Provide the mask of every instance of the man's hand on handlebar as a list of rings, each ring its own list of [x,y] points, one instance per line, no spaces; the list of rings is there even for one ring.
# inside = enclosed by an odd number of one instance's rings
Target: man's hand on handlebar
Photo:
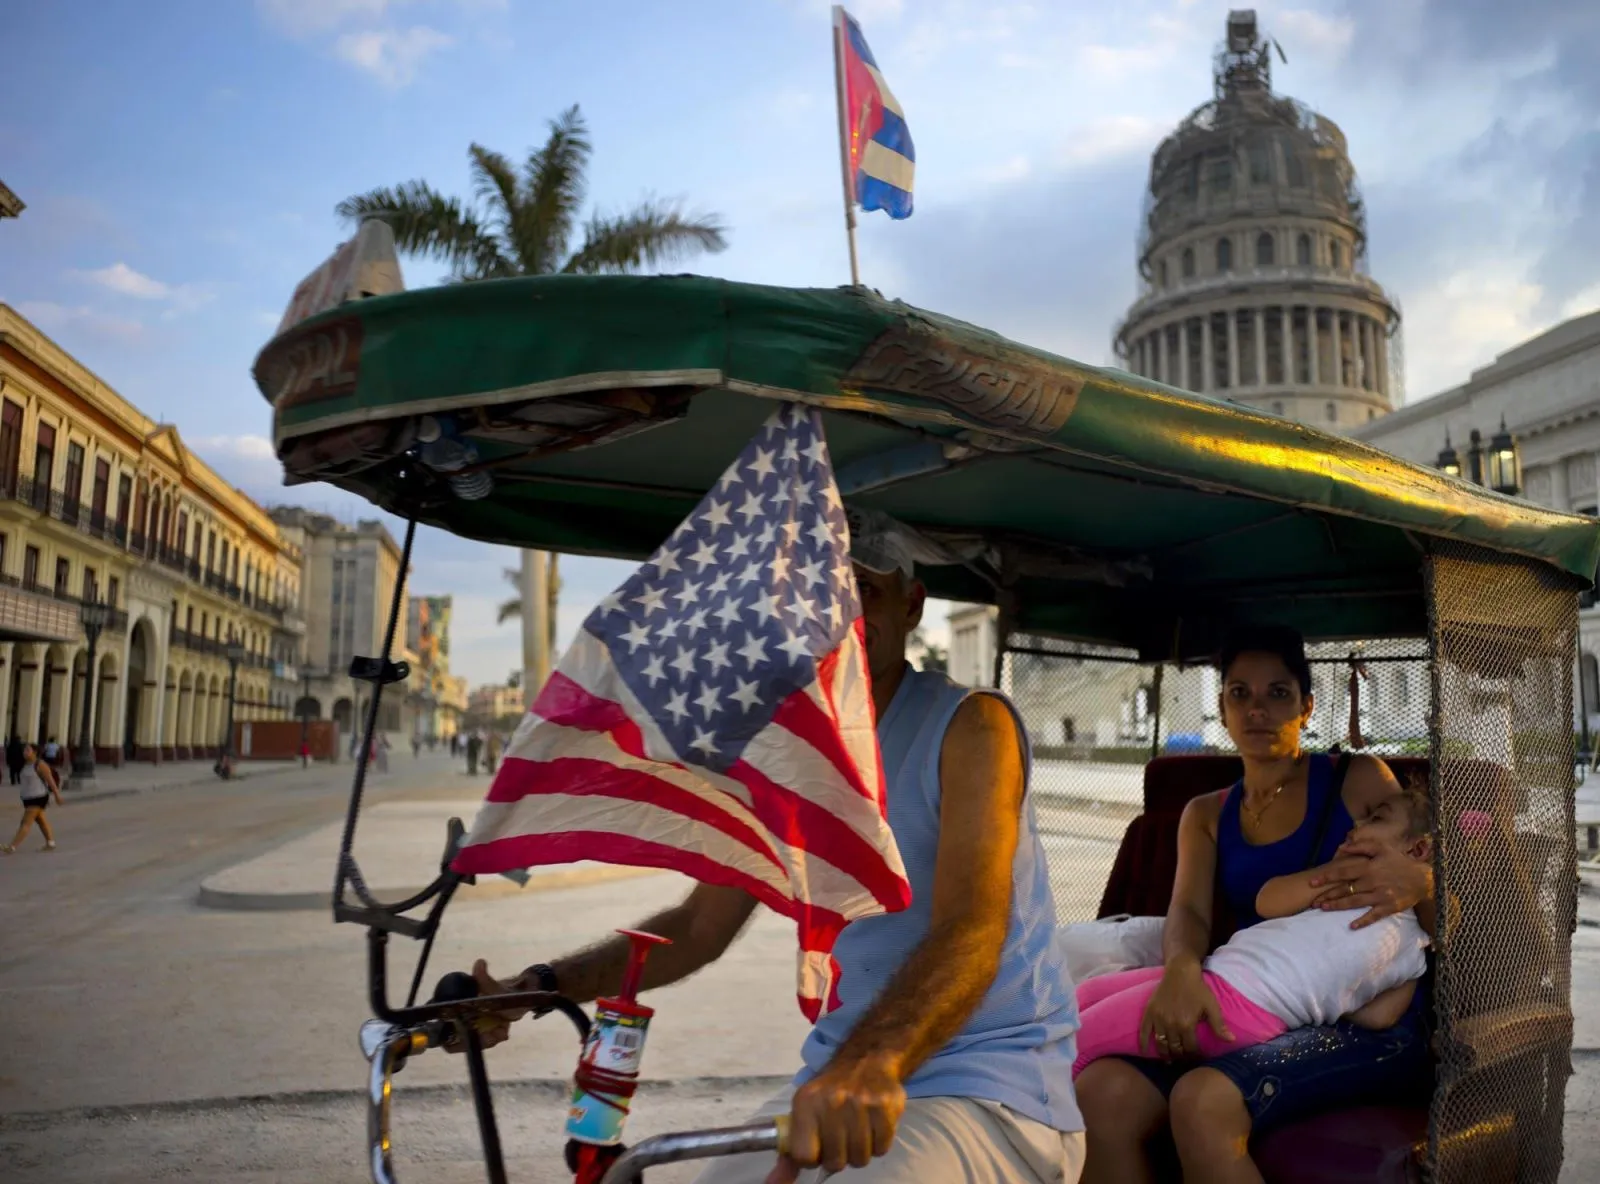
[[[893,1065],[880,1058],[868,1057],[846,1064],[835,1063],[797,1090],[792,1101],[787,1151],[768,1178],[767,1184],[793,1184],[802,1168],[820,1164],[830,1172],[841,1172],[846,1166],[863,1167],[888,1151],[906,1104],[906,1093]]]
[[[528,1008],[515,1008],[504,1011],[483,1013],[473,1023],[486,1050],[509,1039],[510,1026],[528,1013]],[[477,983],[480,996],[498,995],[537,989],[537,983],[524,985],[524,974],[502,983],[490,975],[485,960],[479,959],[473,965],[472,976]],[[459,1039],[452,1038],[443,1046],[450,1054],[463,1052],[463,1046]]]

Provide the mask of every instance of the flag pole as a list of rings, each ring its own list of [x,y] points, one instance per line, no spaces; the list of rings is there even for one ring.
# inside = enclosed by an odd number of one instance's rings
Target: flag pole
[[[851,174],[849,145],[850,127],[846,109],[847,91],[844,69],[843,40],[845,33],[845,13],[841,5],[833,7],[833,49],[836,85],[836,102],[840,139],[842,183],[852,286],[860,286],[856,238],[856,221],[854,211],[854,197]]]

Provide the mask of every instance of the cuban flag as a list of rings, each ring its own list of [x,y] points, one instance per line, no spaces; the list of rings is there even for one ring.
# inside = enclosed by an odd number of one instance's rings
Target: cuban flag
[[[857,21],[840,6],[833,9],[839,72],[838,86],[847,173],[853,196],[863,210],[883,210],[892,218],[903,219],[912,215],[915,150],[903,113],[879,70]]]
[[[910,885],[887,820],[859,597],[849,556],[849,531],[817,411],[788,403],[775,412],[687,519],[628,580],[593,611],[518,728],[454,868],[465,874],[495,874],[537,865],[587,860],[672,869],[708,883],[739,887],[798,924],[800,1007],[811,1020],[837,1004],[836,935],[856,918],[904,909],[910,902]]]

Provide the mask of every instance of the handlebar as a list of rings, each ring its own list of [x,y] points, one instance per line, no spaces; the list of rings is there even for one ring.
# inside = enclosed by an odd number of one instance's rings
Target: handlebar
[[[480,1012],[528,1008],[542,1013],[558,1009],[572,1019],[581,1037],[586,1039],[590,1020],[580,1008],[565,997],[544,992],[518,992],[495,996],[477,996],[477,985],[471,976],[457,972],[444,976],[428,1004],[408,1011],[433,1017],[408,1025],[371,1018],[360,1029],[360,1046],[369,1063],[367,1125],[370,1170],[374,1184],[395,1184],[390,1130],[392,1079],[408,1058],[460,1038],[467,1054],[476,1095],[481,1090],[487,1105],[488,1082],[483,1074],[482,1049],[472,1022]],[[750,1126],[680,1132],[647,1138],[617,1158],[603,1178],[602,1184],[636,1184],[644,1168],[683,1160],[764,1151],[784,1152],[788,1135],[788,1115]],[[491,1111],[485,1128],[486,1152],[497,1165],[501,1158]],[[480,1111],[480,1126],[487,1116]]]
[[[618,1158],[602,1179],[602,1184],[637,1184],[645,1168],[679,1161],[754,1152],[775,1151],[781,1154],[787,1149],[789,1117],[783,1114],[774,1120],[748,1126],[680,1132],[655,1136],[645,1139]]]

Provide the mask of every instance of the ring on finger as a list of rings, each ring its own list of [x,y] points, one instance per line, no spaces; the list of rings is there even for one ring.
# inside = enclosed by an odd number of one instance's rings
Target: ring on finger
[[[1352,880],[1348,885],[1348,894],[1353,896],[1356,892],[1356,886]]]

